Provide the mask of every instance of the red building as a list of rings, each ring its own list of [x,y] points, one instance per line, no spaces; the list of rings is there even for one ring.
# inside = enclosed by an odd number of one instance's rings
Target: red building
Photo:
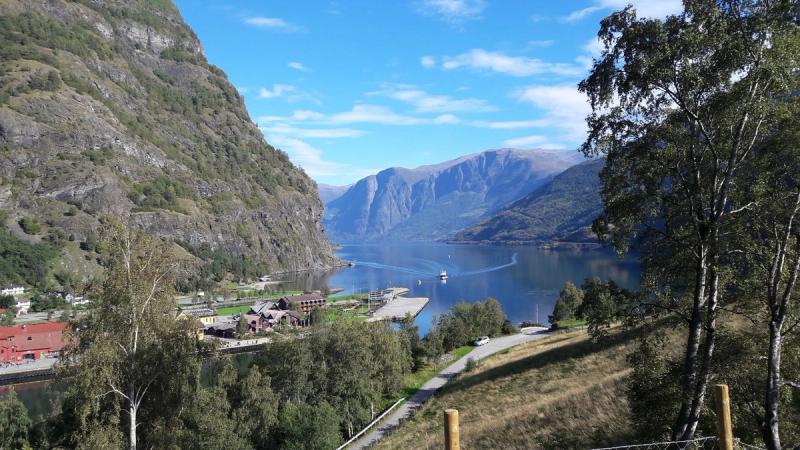
[[[56,355],[64,347],[63,332],[67,324],[55,322],[0,327],[0,362],[17,362],[27,359],[34,360]]]

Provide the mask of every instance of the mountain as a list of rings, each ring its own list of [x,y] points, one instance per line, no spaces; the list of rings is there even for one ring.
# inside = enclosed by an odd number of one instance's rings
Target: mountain
[[[552,177],[580,160],[578,152],[534,150],[498,149],[470,155],[442,163],[413,169],[391,168],[360,180],[339,197],[326,205],[325,228],[330,238],[337,241],[368,240],[432,240],[448,237],[457,231],[475,223],[505,205],[520,198],[543,184]]]
[[[214,259],[243,272],[281,271],[329,266],[334,263],[331,247],[322,230],[323,207],[313,181],[291,164],[286,154],[271,147],[249,117],[242,99],[222,70],[208,63],[199,40],[169,0],[0,0],[0,210],[7,211],[5,223],[17,238],[31,242],[58,242],[61,254],[57,270],[83,272],[92,270],[91,238],[102,214],[113,213],[129,218],[130,225],[179,244],[201,265]],[[41,226],[20,228],[23,222]]]
[[[455,242],[520,243],[547,242],[596,242],[591,230],[592,221],[600,215],[603,208],[600,196],[600,185],[599,174],[605,164],[601,158],[584,162],[569,168],[555,177],[546,184],[483,221],[456,234],[450,241]]]
[[[337,186],[318,183],[317,186],[319,193],[321,199],[324,204],[327,204],[338,198],[346,192],[352,185],[342,186]]]

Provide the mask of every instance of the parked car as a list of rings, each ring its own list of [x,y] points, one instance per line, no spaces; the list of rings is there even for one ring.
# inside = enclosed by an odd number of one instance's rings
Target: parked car
[[[477,346],[481,346],[486,344],[489,343],[490,339],[488,336],[480,336],[474,340],[474,345]]]

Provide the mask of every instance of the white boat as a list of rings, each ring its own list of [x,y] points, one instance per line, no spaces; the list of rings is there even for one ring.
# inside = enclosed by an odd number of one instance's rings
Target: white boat
[[[439,279],[442,280],[447,280],[448,278],[447,272],[444,270],[442,270],[439,275]]]

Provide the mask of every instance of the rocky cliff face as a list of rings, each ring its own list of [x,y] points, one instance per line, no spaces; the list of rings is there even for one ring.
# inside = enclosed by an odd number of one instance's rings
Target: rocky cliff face
[[[214,251],[258,270],[280,271],[330,266],[335,260],[321,227],[323,209],[314,182],[290,163],[286,155],[268,145],[247,114],[241,97],[221,70],[207,63],[201,44],[169,0],[0,0],[0,206],[10,217],[5,221],[13,231],[29,240],[63,240],[64,255],[86,250],[99,216],[111,212],[129,217],[132,224],[179,244],[201,261]],[[43,225],[40,231],[23,235],[16,223],[26,217]]]
[[[366,239],[429,240],[448,237],[457,231],[482,219],[488,214],[525,195],[540,186],[556,174],[579,161],[580,157],[576,152],[500,149],[467,156],[433,166],[425,166],[415,169],[391,168],[359,181],[340,197],[327,204],[325,226],[332,239],[342,241]]]
[[[600,195],[600,183],[599,174],[603,167],[604,160],[598,159],[584,162],[569,168],[535,191],[497,212],[487,219],[458,233],[451,241],[456,242],[511,243],[551,243],[555,242],[572,243],[595,243],[596,238],[591,231],[591,223],[602,213],[603,207]]]

